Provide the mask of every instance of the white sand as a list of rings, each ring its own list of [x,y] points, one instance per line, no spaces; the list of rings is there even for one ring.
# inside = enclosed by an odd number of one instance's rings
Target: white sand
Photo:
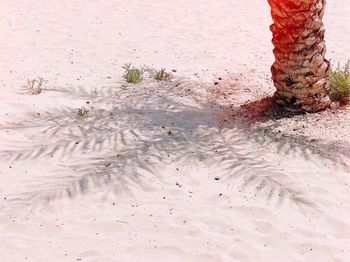
[[[350,261],[349,151],[350,113],[348,108],[338,112],[329,111],[318,114],[279,119],[248,117],[240,105],[272,94],[274,89],[269,78],[269,68],[273,61],[271,39],[268,26],[271,22],[267,1],[227,1],[93,0],[62,1],[4,0],[0,3],[0,245],[1,261],[302,261]],[[343,63],[350,54],[350,4],[348,0],[329,1],[326,18],[328,57]],[[171,83],[160,83],[148,78],[140,86],[124,85],[122,65],[129,62],[153,69],[165,68],[177,70]],[[50,80],[44,91],[36,96],[20,94],[27,79],[37,76]],[[78,118],[72,111],[81,106],[91,109],[87,118]]]

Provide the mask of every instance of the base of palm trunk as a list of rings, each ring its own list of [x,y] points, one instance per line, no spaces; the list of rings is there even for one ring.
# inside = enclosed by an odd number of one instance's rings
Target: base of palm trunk
[[[275,57],[275,61],[271,68],[273,82],[277,90],[275,97],[278,103],[290,110],[297,111],[316,112],[327,108],[330,104],[330,100],[328,96],[329,86],[329,74],[331,69],[329,61],[325,57],[326,52],[325,35],[325,30],[322,19],[325,11],[326,0],[268,0],[271,7],[271,14],[274,22],[270,28],[273,35],[272,43],[275,47],[273,51]]]
[[[276,91],[274,95],[274,101],[285,109],[289,111],[298,112],[317,112],[325,109],[329,107],[331,102],[328,95],[322,95],[322,93],[313,93],[308,90],[304,93],[297,92],[299,94],[294,94],[290,92],[284,91]]]

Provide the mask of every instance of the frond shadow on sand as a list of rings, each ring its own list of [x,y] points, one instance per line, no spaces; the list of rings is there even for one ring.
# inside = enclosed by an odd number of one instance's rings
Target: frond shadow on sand
[[[11,146],[0,151],[2,161],[35,161],[41,159],[51,159],[58,169],[62,168],[61,176],[45,177],[46,185],[29,185],[29,189],[13,196],[11,200],[36,204],[66,197],[72,198],[90,192],[95,189],[107,188],[114,193],[134,185],[146,190],[152,186],[149,182],[150,177],[162,179],[159,163],[165,164],[189,159],[221,171],[222,179],[237,181],[237,186],[263,196],[270,201],[275,200],[279,203],[290,202],[300,207],[314,205],[306,193],[296,186],[292,176],[267,160],[265,147],[272,144],[276,149],[274,153],[286,155],[298,152],[309,161],[317,161],[321,158],[338,165],[342,157],[347,154],[348,148],[332,151],[333,146],[325,142],[317,144],[305,137],[294,137],[283,134],[276,134],[273,126],[255,129],[250,124],[253,116],[260,116],[255,121],[264,121],[277,115],[264,112],[272,108],[269,99],[261,101],[263,111],[251,104],[237,105],[227,105],[218,103],[210,85],[179,78],[169,82],[161,82],[147,81],[140,85],[121,86],[114,84],[105,85],[98,90],[80,88],[56,88],[55,92],[70,99],[87,101],[90,111],[86,117],[79,117],[69,108],[53,108],[46,112],[30,113],[22,119],[2,124],[0,128],[8,130],[20,130],[30,137],[27,141],[12,141]]]

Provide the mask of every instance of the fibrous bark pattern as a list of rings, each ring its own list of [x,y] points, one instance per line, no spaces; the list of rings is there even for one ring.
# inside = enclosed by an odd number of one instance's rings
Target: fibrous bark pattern
[[[271,12],[274,23],[270,26],[273,36],[273,40],[275,61],[271,69],[272,73],[272,79],[277,90],[275,96],[278,103],[290,109],[312,112],[321,110],[325,108],[329,105],[330,101],[328,94],[329,90],[329,85],[328,78],[330,70],[330,63],[325,58],[326,48],[324,39],[325,29],[322,20],[324,13],[326,4],[326,0],[268,0],[271,7]]]

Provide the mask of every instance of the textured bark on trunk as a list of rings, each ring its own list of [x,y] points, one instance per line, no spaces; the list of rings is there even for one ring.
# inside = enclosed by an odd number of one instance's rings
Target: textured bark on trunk
[[[325,31],[322,20],[325,10],[326,0],[268,0],[271,7],[271,13],[274,23],[270,26],[273,36],[273,40],[275,61],[271,68],[273,81],[277,90],[275,94],[276,102],[291,110],[312,112],[319,111],[329,106],[330,100],[328,95],[329,91],[329,83],[328,78],[330,70],[330,63],[325,58],[326,48],[324,38]]]

